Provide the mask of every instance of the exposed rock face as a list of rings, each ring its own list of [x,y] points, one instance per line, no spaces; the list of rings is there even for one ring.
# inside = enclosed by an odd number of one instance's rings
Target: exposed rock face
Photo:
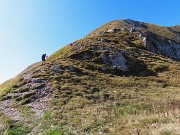
[[[168,27],[167,29],[172,32],[175,33],[176,33],[176,38],[175,36],[176,41],[180,41],[180,25],[175,25],[177,26]]]
[[[29,74],[26,74],[22,75],[23,79],[26,79],[24,80],[29,79],[31,78],[31,75]]]
[[[138,30],[140,29],[135,27],[131,27],[129,28],[124,29],[124,30],[138,34],[141,39],[142,37],[142,39],[144,43],[143,45],[147,48],[147,50],[157,54],[163,55],[167,57],[176,59],[180,59],[180,42],[178,42],[171,40],[165,39],[167,38],[157,37],[159,36],[153,33],[145,31],[147,32],[145,32],[141,30]],[[179,32],[178,35],[176,38],[177,39],[179,38],[180,40]],[[138,26],[140,25],[137,26],[139,27],[142,25]]]
[[[127,61],[124,57],[122,53],[118,52],[112,52],[111,54],[107,55],[108,54],[103,54],[102,57],[103,62],[109,65],[114,68],[124,71],[128,71]]]
[[[144,41],[144,43],[147,49],[152,52],[155,53],[163,55],[167,57],[168,57],[176,59],[180,59],[180,45],[179,43],[168,40],[162,40],[164,39],[159,40],[156,42],[152,41],[151,39],[145,38]]]
[[[27,121],[27,117],[23,116],[23,114],[17,109],[12,107],[13,99],[8,99],[10,100],[1,101],[0,104],[0,112],[3,112],[4,113],[11,118],[13,118],[15,120],[19,121],[19,120],[23,121]]]
[[[147,29],[146,32],[141,30],[143,28],[146,28],[146,26],[142,23],[139,22],[139,25],[137,21],[133,22],[129,20],[127,22],[131,24],[132,26],[125,29],[123,30],[126,30],[130,32],[133,32],[140,35],[138,36],[143,39],[144,45],[147,49],[147,50],[157,54],[164,55],[164,56],[176,59],[180,59],[180,43],[176,42],[175,41],[166,39],[167,38],[157,37],[159,36],[155,34],[150,32],[147,32]],[[176,32],[173,30],[169,28],[168,29],[169,31],[174,32],[178,35],[177,36],[176,39],[180,39],[180,33]],[[140,27],[141,29],[139,29]],[[155,38],[157,39],[154,39]]]
[[[60,73],[61,72],[61,68],[60,65],[56,65],[54,68],[54,70],[56,73]]]
[[[72,66],[68,66],[67,69],[72,72],[76,69]]]
[[[84,55],[84,57],[82,58],[86,59],[90,59],[91,57],[92,56],[88,55],[89,54],[85,52]]]
[[[172,58],[175,59],[180,60],[180,26],[178,25],[170,27],[166,27],[160,26],[155,25],[141,22],[132,20],[130,19],[124,19],[126,20],[121,20],[113,21],[102,26],[103,30],[104,31],[98,31],[98,30],[91,33],[93,35],[100,34],[115,33],[119,31],[127,31],[131,33],[136,34],[143,40],[144,44],[143,44],[146,48],[147,50],[157,54],[163,55],[166,57]],[[101,29],[100,27],[99,30]]]
[[[116,28],[112,29],[107,30],[108,33],[117,32],[121,30],[122,29]]]

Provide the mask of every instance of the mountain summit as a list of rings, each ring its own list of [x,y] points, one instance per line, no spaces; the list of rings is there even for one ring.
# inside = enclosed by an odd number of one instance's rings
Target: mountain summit
[[[118,30],[125,30],[132,33],[136,34],[143,40],[145,48],[149,51],[168,57],[178,59],[180,59],[180,26],[175,26],[169,27],[159,26],[147,23],[140,22],[128,19],[124,20],[118,20],[110,22],[102,26],[91,33],[90,32],[90,36],[93,35],[100,34],[108,32],[114,32]]]
[[[15,133],[20,134],[148,134],[162,134],[166,132],[164,130],[167,125],[174,127],[167,130],[173,134],[179,133],[179,118],[180,102],[178,93],[180,90],[180,68],[180,26],[176,25],[171,27],[159,26],[129,19],[112,21],[103,25],[90,33],[83,38],[67,45],[49,56],[45,63],[38,62],[30,66],[16,77],[0,85],[0,134],[11,134]]]

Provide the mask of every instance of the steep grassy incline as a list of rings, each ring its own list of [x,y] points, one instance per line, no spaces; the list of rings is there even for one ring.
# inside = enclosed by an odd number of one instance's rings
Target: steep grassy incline
[[[104,25],[87,36],[81,39],[69,44],[56,52],[49,57],[44,64],[40,62],[32,65],[16,77],[6,82],[0,86],[0,134],[33,134],[52,135],[71,134],[76,135],[83,134],[120,134],[124,135],[137,134],[178,134],[180,131],[179,125],[180,97],[179,93],[180,91],[180,63],[157,53],[153,53],[148,50],[144,40],[134,28],[129,31],[129,23],[139,28],[141,33],[147,37],[150,35],[148,30],[143,28],[151,29],[152,32],[161,29],[160,25],[155,28],[149,24],[141,23],[131,20],[114,21]],[[157,36],[160,32],[150,34]],[[157,38],[151,37],[153,42]]]

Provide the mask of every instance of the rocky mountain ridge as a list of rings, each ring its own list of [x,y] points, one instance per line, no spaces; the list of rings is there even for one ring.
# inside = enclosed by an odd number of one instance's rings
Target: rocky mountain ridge
[[[121,30],[125,30],[135,34],[138,34],[141,39],[142,37],[143,43],[144,41],[144,46],[147,50],[152,52],[155,53],[179,60],[180,58],[180,30],[179,32],[180,26],[178,25],[170,27],[159,26],[155,26],[155,28],[151,28],[153,25],[145,23],[132,20],[128,19],[125,20],[113,21],[104,25],[98,29],[104,30],[105,31],[100,31],[97,29],[87,36],[91,36],[95,34],[102,34],[110,32],[116,32]],[[162,29],[161,31],[158,29]],[[163,31],[162,32],[162,33],[159,32]]]

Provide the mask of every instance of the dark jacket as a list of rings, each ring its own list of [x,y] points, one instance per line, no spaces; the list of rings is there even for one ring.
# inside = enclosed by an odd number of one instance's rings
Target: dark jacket
[[[46,55],[47,54],[43,54],[41,58],[42,58],[42,61],[45,61]]]

